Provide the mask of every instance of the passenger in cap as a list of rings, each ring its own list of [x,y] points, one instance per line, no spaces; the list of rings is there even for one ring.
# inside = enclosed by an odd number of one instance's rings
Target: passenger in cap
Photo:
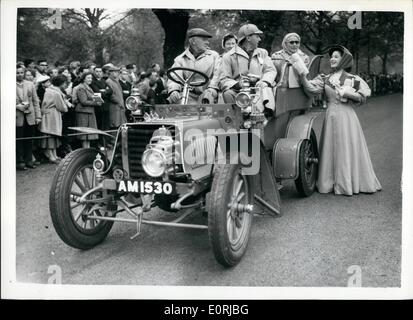
[[[223,98],[226,103],[235,103],[235,98],[241,87],[240,81],[242,75],[252,74],[257,76],[257,81],[255,86],[265,89],[272,95],[272,90],[277,72],[268,54],[267,50],[258,47],[263,32],[254,24],[245,24],[239,29],[238,44],[223,56],[222,61],[222,67],[220,81],[220,87],[223,92]],[[274,104],[266,106],[273,110]]]
[[[201,95],[205,92],[214,93],[218,90],[218,79],[214,84],[213,80],[218,61],[219,56],[217,52],[209,49],[209,38],[212,38],[212,35],[206,31],[200,28],[196,28],[188,30],[187,35],[189,46],[184,52],[175,58],[172,68],[179,67],[191,68],[204,73],[209,77],[210,81],[202,87],[196,87],[189,93],[188,104],[195,104],[200,103],[202,99]],[[168,93],[168,101],[171,103],[179,103],[182,98],[182,86],[168,79],[167,85]],[[191,72],[178,72],[184,79],[188,79],[191,75]],[[191,81],[202,80],[200,76],[194,76]]]

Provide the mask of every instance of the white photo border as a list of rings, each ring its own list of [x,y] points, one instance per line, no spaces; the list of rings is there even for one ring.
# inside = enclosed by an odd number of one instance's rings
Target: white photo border
[[[49,0],[2,0],[1,5],[1,213],[1,256],[2,298],[23,299],[237,299],[405,299],[413,297],[413,197],[413,154],[412,149],[413,127],[409,122],[413,120],[412,79],[413,2],[409,0],[379,1],[367,1],[321,0],[317,1],[293,0],[278,2],[271,0],[249,1],[243,0],[209,1],[207,9],[326,10],[357,11],[393,11],[404,12],[404,42],[403,73],[404,77],[403,112],[402,227],[401,288],[395,288],[277,287],[242,287],[145,286],[105,285],[65,285],[29,284],[16,282],[16,191],[15,154],[15,117],[13,105],[15,100],[15,85],[13,80],[15,76],[16,52],[16,28],[17,8],[22,7],[78,8],[85,7],[126,8],[176,8],[203,9],[207,4],[200,7],[190,0],[154,0],[150,1],[136,0],[98,1],[100,0],[62,0],[57,2]]]

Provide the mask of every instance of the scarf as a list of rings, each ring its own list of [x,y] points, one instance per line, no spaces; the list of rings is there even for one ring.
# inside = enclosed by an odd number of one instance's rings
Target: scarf
[[[290,55],[294,53],[288,49],[287,43],[292,39],[290,38],[294,38],[298,39],[299,42],[301,42],[301,40],[300,36],[296,33],[288,33],[284,38],[282,42],[282,46],[284,51],[288,54]],[[299,48],[297,52],[299,52],[301,51]]]
[[[352,67],[353,63],[353,57],[349,50],[343,46],[339,45],[330,48],[328,52],[330,56],[330,58],[334,51],[338,51],[342,52],[342,56],[341,60],[337,66],[338,67],[333,68],[333,72],[335,72],[344,69],[344,70],[349,69]]]

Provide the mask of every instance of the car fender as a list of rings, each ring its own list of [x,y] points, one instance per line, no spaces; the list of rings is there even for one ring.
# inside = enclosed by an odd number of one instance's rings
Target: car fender
[[[288,123],[285,138],[308,139],[309,139],[311,134],[311,130],[313,129],[314,121],[318,118],[323,116],[325,112],[317,112],[313,111],[315,112],[310,112],[300,115],[293,117]]]
[[[299,153],[301,145],[304,139],[298,138],[281,138],[276,140],[273,149],[273,173],[276,179],[297,179],[299,175]]]

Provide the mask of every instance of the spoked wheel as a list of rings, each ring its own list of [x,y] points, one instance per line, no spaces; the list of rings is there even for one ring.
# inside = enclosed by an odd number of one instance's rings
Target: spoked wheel
[[[215,256],[218,262],[226,267],[231,267],[235,265],[240,261],[246,250],[248,242],[253,218],[252,209],[253,197],[252,184],[252,180],[250,176],[245,176],[241,174],[241,165],[227,164],[221,167],[216,174],[213,181],[211,192],[208,219],[208,224],[209,236]]]
[[[299,177],[295,181],[296,188],[298,192],[301,196],[306,197],[310,196],[314,191],[316,186],[316,182],[318,174],[318,157],[319,159],[317,144],[317,139],[315,134],[313,130],[311,132],[310,139],[303,141],[300,148],[299,161]]]
[[[103,197],[102,192],[96,188],[97,186],[95,174],[92,165],[97,153],[95,149],[78,149],[70,154],[62,161],[57,170],[53,179],[49,197],[49,203],[51,216],[54,227],[60,238],[67,244],[73,247],[81,249],[89,249],[104,241],[114,222],[93,219],[90,217],[97,216],[103,216],[107,215],[108,203],[103,200],[97,201]],[[81,198],[85,196],[85,201],[81,203]]]

